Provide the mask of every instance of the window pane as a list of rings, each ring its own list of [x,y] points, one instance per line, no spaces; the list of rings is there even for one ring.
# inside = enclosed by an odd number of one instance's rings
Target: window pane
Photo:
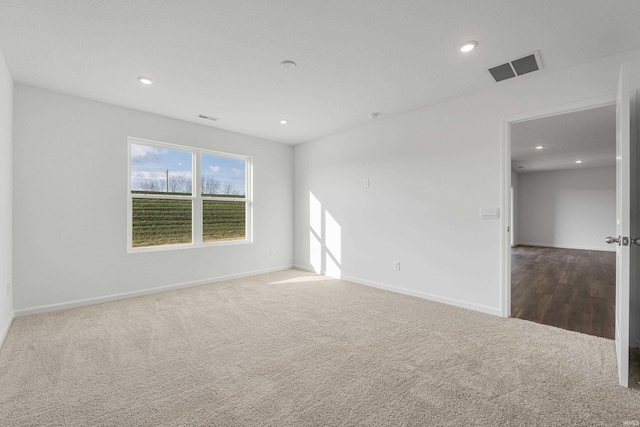
[[[155,246],[173,244],[192,243],[192,200],[148,199],[132,198],[132,247],[138,247]]]
[[[193,174],[192,169],[192,153],[179,150],[136,144],[131,144],[131,167],[130,176],[132,193],[157,194],[191,195]]]
[[[244,240],[246,237],[245,215],[246,209],[246,203],[243,201],[229,201],[203,200],[203,242],[209,242],[235,240]]]
[[[201,159],[201,175],[202,194],[206,195],[224,197],[246,197],[246,167],[247,161],[245,160],[213,155],[202,154]]]

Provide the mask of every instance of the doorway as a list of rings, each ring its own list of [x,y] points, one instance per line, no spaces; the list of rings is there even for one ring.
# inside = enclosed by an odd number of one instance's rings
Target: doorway
[[[505,121],[507,163],[505,173],[510,178],[505,189],[505,211],[510,213],[502,246],[506,248],[503,276],[507,279],[503,303],[504,315],[571,330],[613,339],[615,332],[615,248],[606,244],[604,238],[615,233],[615,203],[616,185],[615,162],[615,103],[608,99]]]

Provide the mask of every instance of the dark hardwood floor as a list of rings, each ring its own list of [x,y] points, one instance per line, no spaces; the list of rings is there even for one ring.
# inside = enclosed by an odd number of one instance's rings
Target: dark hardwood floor
[[[512,249],[511,316],[561,328],[607,338],[615,339],[615,279],[616,273],[615,252],[578,250],[538,247],[519,246]]]

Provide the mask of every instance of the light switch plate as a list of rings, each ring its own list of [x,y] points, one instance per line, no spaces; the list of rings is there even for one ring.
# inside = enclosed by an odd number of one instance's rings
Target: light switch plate
[[[498,207],[488,207],[486,208],[481,208],[480,211],[480,218],[483,219],[499,219],[500,217],[500,208]]]

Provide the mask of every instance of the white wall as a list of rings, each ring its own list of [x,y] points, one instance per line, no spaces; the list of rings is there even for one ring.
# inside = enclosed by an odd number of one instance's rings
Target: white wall
[[[501,289],[501,221],[479,219],[480,207],[501,207],[503,192],[501,130],[501,120],[510,116],[532,113],[583,100],[615,95],[620,64],[626,61],[639,62],[640,52],[634,51],[553,73],[534,73],[497,85],[492,90],[389,118],[297,146],[294,150],[296,226],[295,241],[295,264],[300,267],[342,276],[349,279],[500,315]],[[395,260],[401,261],[401,271],[394,271]],[[370,188],[363,187],[363,179],[370,179]]]
[[[12,135],[13,121],[13,82],[3,56],[0,51],[0,346],[1,346],[13,318],[13,307],[11,291],[12,277],[12,232],[13,184],[12,151],[13,139]]]
[[[513,244],[517,245],[519,241],[519,204],[518,200],[519,188],[519,183],[518,174],[514,172],[511,172],[511,186],[513,190],[512,211],[512,222],[513,226],[511,231],[512,235]]]
[[[614,236],[616,232],[616,167],[605,167],[519,174],[518,198],[520,207],[519,218],[519,244],[526,245],[605,251],[615,251],[615,246],[606,244],[603,239],[608,236]]]
[[[78,300],[98,301],[109,296],[140,292],[159,287],[201,282],[221,278],[290,267],[292,263],[293,238],[292,185],[293,180],[292,147],[189,123],[17,84],[15,88],[14,133],[14,273],[15,307],[17,315],[30,313],[39,307],[59,308]],[[239,245],[127,254],[127,140],[128,136],[254,156],[254,243]],[[275,249],[275,256],[269,256],[269,248]]]

